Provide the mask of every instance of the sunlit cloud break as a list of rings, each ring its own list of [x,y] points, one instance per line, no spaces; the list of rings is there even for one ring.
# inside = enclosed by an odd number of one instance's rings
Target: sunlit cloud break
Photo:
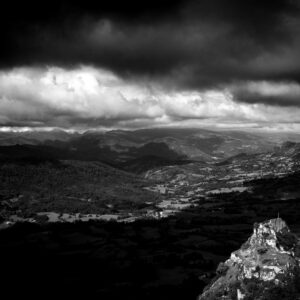
[[[217,89],[201,90],[176,90],[167,88],[156,81],[143,81],[124,79],[107,70],[86,66],[82,66],[75,69],[66,69],[59,67],[38,68],[32,67],[15,68],[8,71],[0,71],[0,125],[7,128],[11,127],[38,128],[59,127],[69,129],[76,128],[80,129],[101,127],[106,128],[129,128],[170,125],[183,126],[199,126],[215,124],[220,127],[232,124],[260,124],[264,126],[276,122],[285,124],[294,123],[300,123],[299,95],[300,87],[294,83],[282,83],[275,85],[270,82],[243,82]],[[278,99],[275,103],[267,102],[270,97]],[[291,99],[290,103],[284,103],[285,99]]]

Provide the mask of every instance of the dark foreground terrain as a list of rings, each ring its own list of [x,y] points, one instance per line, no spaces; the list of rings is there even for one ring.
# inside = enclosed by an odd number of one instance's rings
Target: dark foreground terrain
[[[196,299],[214,276],[219,263],[224,261],[248,239],[255,223],[275,218],[279,213],[294,233],[300,235],[300,143],[280,143],[234,132],[225,135],[219,133],[179,130],[157,131],[114,132],[103,134],[88,133],[78,136],[71,136],[55,132],[53,138],[40,141],[38,136],[11,136],[2,138],[0,150],[0,224],[1,292],[13,297],[42,299],[46,297],[70,299],[74,298],[110,300],[114,299],[147,300],[181,300]]]
[[[276,217],[278,213],[288,223],[291,230],[299,235],[300,229],[300,202],[298,197],[285,200],[276,199],[277,191],[284,185],[294,191],[299,182],[299,173],[281,179],[256,181],[252,192],[221,194],[209,199],[199,199],[199,206],[192,207],[171,217],[158,220],[141,220],[131,223],[102,222],[92,221],[87,222],[44,224],[18,223],[14,226],[0,232],[0,254],[1,260],[2,290],[12,296],[33,297],[40,297],[44,295],[69,299],[76,296],[105,299],[195,299],[202,291],[204,287],[213,276],[219,262],[223,261],[249,237],[254,223]],[[270,197],[272,190],[274,198]]]

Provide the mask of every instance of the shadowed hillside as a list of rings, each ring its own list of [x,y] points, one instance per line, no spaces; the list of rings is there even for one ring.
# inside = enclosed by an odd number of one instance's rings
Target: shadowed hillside
[[[5,208],[1,212],[3,216],[7,213],[12,214],[13,210],[18,210],[21,216],[29,216],[37,212],[50,211],[61,213],[65,212],[72,213],[107,213],[124,209],[128,211],[141,208],[146,201],[154,202],[158,196],[142,188],[149,183],[137,176],[108,166],[99,162],[62,161],[63,162],[39,162],[38,164],[24,163],[19,164],[13,163],[4,163],[0,164],[0,205]],[[9,205],[4,204],[10,199],[17,199],[13,201],[9,201]]]

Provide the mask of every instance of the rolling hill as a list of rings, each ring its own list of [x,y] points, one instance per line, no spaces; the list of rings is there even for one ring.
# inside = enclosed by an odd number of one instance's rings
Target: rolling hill
[[[69,133],[59,130],[47,132],[0,133],[0,157],[16,156],[20,156],[22,145],[25,153],[29,152],[36,153],[45,156],[50,156],[51,159],[65,159],[89,161],[101,161],[116,166],[118,166],[138,160],[145,161],[146,157],[151,157],[156,161],[155,166],[161,160],[162,165],[171,164],[184,160],[193,161],[213,162],[220,161],[241,153],[251,154],[265,152],[272,150],[280,144],[269,139],[265,136],[261,136],[246,132],[230,131],[214,131],[201,129],[177,128],[158,128],[154,129],[144,129],[132,131],[116,130],[106,132],[92,131],[87,131],[81,134],[77,133]]]
[[[54,162],[45,161],[33,164],[29,162],[15,163],[12,161],[0,164],[0,208],[2,214],[12,215],[14,211],[20,216],[27,217],[34,213],[48,211],[60,213],[111,213],[112,211],[138,209],[142,208],[145,202],[152,202],[156,201],[157,195],[144,189],[149,183],[145,180],[133,174],[122,171],[99,162],[66,161]]]

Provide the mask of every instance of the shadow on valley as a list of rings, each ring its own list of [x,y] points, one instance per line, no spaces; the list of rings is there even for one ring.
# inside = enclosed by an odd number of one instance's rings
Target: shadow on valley
[[[64,296],[68,299],[75,296],[87,297],[91,296],[104,299],[196,299],[213,275],[218,263],[228,258],[231,252],[239,248],[251,234],[254,223],[275,217],[279,211],[281,216],[289,225],[291,230],[299,234],[300,228],[300,204],[299,199],[282,200],[274,198],[260,199],[254,194],[245,192],[224,194],[210,199],[199,199],[199,206],[192,207],[171,217],[158,220],[144,219],[131,223],[103,222],[90,221],[70,224],[60,223],[42,225],[25,223],[18,223],[14,226],[0,232],[0,256],[6,262],[1,267],[3,289],[9,291],[10,295],[37,296],[47,293],[47,296],[60,297]],[[268,187],[271,182],[258,182],[256,188]]]
[[[83,141],[76,141],[69,145],[65,143],[56,141],[49,144],[39,145],[32,145],[28,144],[18,145],[0,146],[0,163],[10,163],[27,164],[29,163],[40,164],[44,162],[57,162],[62,160],[96,161],[105,163],[114,167],[128,171],[139,173],[152,168],[159,166],[182,164],[190,162],[184,155],[178,154],[172,150],[164,143],[148,143],[138,148],[130,147],[126,150],[122,149],[111,149],[111,147],[105,145],[101,147],[93,140],[87,139]]]
[[[292,231],[300,235],[300,173],[293,173],[299,166],[293,161],[294,153],[289,145],[289,153],[282,162],[282,154],[241,154],[222,162],[219,169],[210,163],[206,165],[200,159],[216,153],[222,158],[229,144],[240,145],[240,141],[231,136],[225,140],[224,147],[219,149],[221,138],[209,135],[205,142],[197,143],[198,135],[184,138],[186,151],[194,154],[190,157],[180,155],[170,147],[176,145],[177,131],[173,132],[172,139],[158,135],[159,131],[152,137],[153,132],[145,131],[149,137],[136,140],[136,136],[131,134],[120,144],[115,144],[114,133],[104,142],[87,134],[66,144],[62,141],[49,141],[42,145],[0,146],[0,221],[15,225],[0,231],[1,287],[3,293],[8,292],[10,296],[37,297],[49,296],[69,299],[80,296],[84,299],[91,297],[103,300],[121,299],[140,300],[182,300],[195,299],[214,276],[218,264],[227,259],[232,251],[239,249],[252,233],[253,224],[277,217],[278,213],[288,224]],[[38,212],[54,212],[58,214],[84,214],[117,215],[121,222],[83,221],[49,223],[48,216],[39,216]],[[190,201],[191,206],[169,217],[161,218],[162,208],[157,206],[162,200],[176,198]],[[148,187],[174,181],[167,192],[155,192]],[[223,186],[235,187],[237,180],[242,192],[228,192],[208,193],[212,191],[222,191]],[[157,176],[147,177],[145,173],[155,167],[172,165],[157,172]],[[202,154],[190,148],[194,141],[203,150]],[[275,165],[280,159],[280,169],[272,168],[273,158]],[[32,217],[35,223],[21,222]],[[184,196],[194,189],[194,193],[188,197]],[[197,163],[191,163],[194,157],[198,158]],[[124,221],[136,217],[134,222]],[[176,184],[180,188],[171,190]],[[249,138],[249,145],[254,140]],[[143,130],[141,136],[146,136]]]

